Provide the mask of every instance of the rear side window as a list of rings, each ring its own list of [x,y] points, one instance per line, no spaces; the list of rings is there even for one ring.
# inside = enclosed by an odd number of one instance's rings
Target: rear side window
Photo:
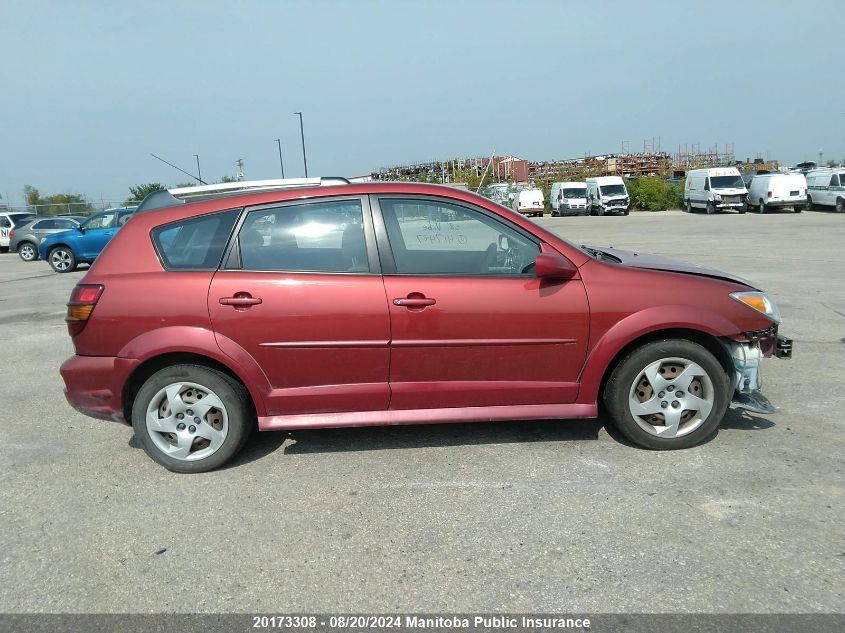
[[[240,208],[228,211],[196,217],[158,227],[152,230],[153,241],[160,258],[166,269],[173,270],[215,270],[219,265],[230,234],[240,212]]]
[[[285,205],[280,207],[257,209],[249,212],[239,232],[238,241],[242,268],[246,270],[306,272],[353,272],[364,273],[370,271],[364,234],[362,208],[360,200],[337,200],[316,203]]]
[[[830,186],[839,186],[840,182],[839,181],[839,176],[835,174],[831,177],[831,178],[829,187]]]

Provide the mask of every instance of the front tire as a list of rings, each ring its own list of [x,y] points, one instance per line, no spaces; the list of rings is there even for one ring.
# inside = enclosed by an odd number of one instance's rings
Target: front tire
[[[23,242],[18,246],[17,251],[21,259],[26,262],[29,262],[37,260],[39,256],[38,251],[36,246],[30,242]]]
[[[180,473],[196,473],[214,470],[229,461],[243,446],[255,424],[255,417],[249,395],[244,386],[223,372],[203,366],[186,364],[167,367],[153,374],[143,385],[135,398],[132,410],[132,422],[135,433],[148,456],[169,470]]]
[[[706,206],[706,213],[709,215],[715,214],[715,209],[716,211],[715,204],[712,202],[708,202]]]
[[[76,270],[78,263],[76,258],[72,250],[64,246],[60,246],[51,250],[48,256],[48,262],[55,272],[60,273],[67,273]]]
[[[728,375],[718,361],[707,349],[696,343],[682,339],[665,339],[646,344],[632,351],[617,365],[606,385],[603,396],[604,403],[613,423],[625,437],[637,445],[654,450],[669,450],[687,448],[707,440],[717,429],[729,404],[730,398]]]
[[[809,195],[807,198],[807,203],[806,208],[809,210],[813,210],[814,208],[813,202],[811,197]]]
[[[688,213],[692,213],[692,206],[690,200],[687,200],[685,203],[685,212]]]

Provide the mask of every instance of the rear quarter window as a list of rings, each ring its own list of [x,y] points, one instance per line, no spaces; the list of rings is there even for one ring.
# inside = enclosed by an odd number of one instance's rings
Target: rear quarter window
[[[229,237],[240,212],[240,208],[179,221],[156,227],[152,232],[152,237],[156,250],[163,265],[167,270],[216,270],[219,265]]]

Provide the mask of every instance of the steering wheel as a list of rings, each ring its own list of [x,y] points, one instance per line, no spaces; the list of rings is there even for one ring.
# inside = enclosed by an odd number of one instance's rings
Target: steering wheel
[[[504,262],[504,267],[513,272],[523,272],[523,268],[524,256],[520,248],[513,246],[515,247],[508,248],[505,253]]]

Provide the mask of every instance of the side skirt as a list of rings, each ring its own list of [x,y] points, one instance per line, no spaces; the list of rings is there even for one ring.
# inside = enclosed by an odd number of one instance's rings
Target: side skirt
[[[374,411],[289,415],[258,417],[258,425],[260,431],[301,429],[426,424],[457,423],[510,420],[595,418],[598,414],[597,404],[575,404],[522,405],[504,406]]]

